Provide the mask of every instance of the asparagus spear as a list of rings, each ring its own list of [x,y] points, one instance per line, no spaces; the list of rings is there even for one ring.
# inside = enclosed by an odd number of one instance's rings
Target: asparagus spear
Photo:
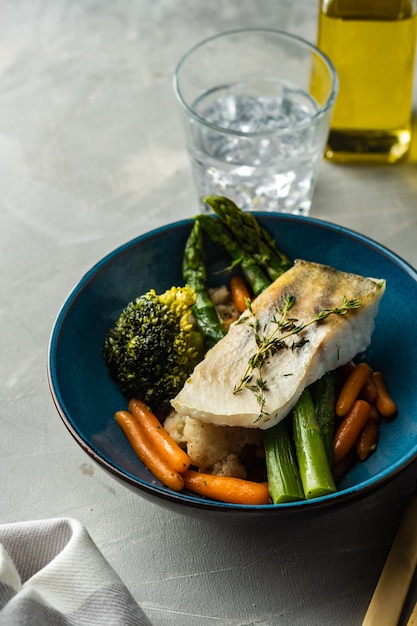
[[[222,246],[230,256],[234,265],[240,265],[243,275],[256,296],[263,291],[269,286],[271,282],[254,257],[242,249],[240,245],[229,230],[220,220],[214,219],[208,215],[199,215],[196,219],[212,241],[216,244]]]
[[[284,253],[279,250],[274,241],[266,230],[262,228],[253,214],[242,211],[232,200],[222,196],[208,196],[202,200],[208,204],[219,217],[221,221],[231,232],[243,250],[251,255],[272,281],[273,281],[286,271],[290,267],[291,263]]]
[[[330,466],[332,463],[332,454],[334,431],[335,410],[336,398],[335,383],[336,383],[334,370],[323,375],[314,385],[315,399],[315,408],[317,420],[319,424],[323,439],[323,441],[327,456]]]
[[[304,499],[304,493],[298,468],[294,447],[294,443],[290,434],[286,418],[272,428],[262,432],[262,437],[265,449],[265,455],[266,461],[269,491],[274,504],[289,502]]]
[[[216,343],[226,334],[226,330],[222,326],[213,303],[209,295],[207,288],[207,275],[205,261],[205,254],[203,238],[199,221],[195,221],[185,246],[182,269],[184,281],[196,291],[196,303],[193,308],[193,312],[198,326],[201,332],[204,336],[208,347],[212,347]]]
[[[320,429],[318,424],[310,391],[306,388],[292,411],[293,432],[298,463],[305,496],[308,499],[324,496],[335,492],[336,488],[327,457]]]

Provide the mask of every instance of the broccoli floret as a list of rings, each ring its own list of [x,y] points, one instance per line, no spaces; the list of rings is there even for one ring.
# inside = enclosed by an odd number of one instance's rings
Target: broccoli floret
[[[110,374],[127,398],[140,398],[151,406],[153,410],[164,410],[169,408],[169,402],[179,391],[199,360],[203,357],[204,351],[203,338],[194,326],[191,314],[196,300],[196,293],[187,285],[182,287],[174,287],[159,295],[153,289],[127,305],[113,327],[106,334],[103,349],[103,356]]]

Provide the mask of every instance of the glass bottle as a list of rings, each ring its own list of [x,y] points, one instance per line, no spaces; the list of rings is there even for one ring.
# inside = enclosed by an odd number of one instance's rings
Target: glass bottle
[[[339,94],[335,105],[329,137],[325,155],[328,159],[340,162],[358,162],[393,163],[405,157],[410,147],[414,65],[416,34],[416,0],[321,0],[318,30],[318,47],[330,57],[338,73],[340,84]]]

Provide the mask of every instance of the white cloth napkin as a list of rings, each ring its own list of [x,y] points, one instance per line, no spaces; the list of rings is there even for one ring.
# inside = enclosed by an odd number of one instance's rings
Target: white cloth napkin
[[[0,525],[0,626],[90,626],[94,625],[117,626],[151,626],[149,622],[125,586],[99,550],[84,527],[76,520],[69,518],[53,519]]]

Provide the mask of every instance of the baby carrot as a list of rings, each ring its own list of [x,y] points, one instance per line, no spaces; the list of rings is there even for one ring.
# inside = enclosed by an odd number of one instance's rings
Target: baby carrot
[[[380,414],[384,417],[388,419],[392,418],[396,414],[397,410],[396,404],[390,395],[386,387],[382,373],[378,371],[373,373],[372,379],[376,387],[377,393],[375,404]]]
[[[349,374],[343,386],[336,403],[336,414],[342,417],[346,415],[349,411],[357,398],[359,393],[365,382],[372,372],[370,366],[363,362],[357,365]]]
[[[175,442],[164,428],[158,419],[143,401],[136,399],[131,399],[128,406],[130,412],[140,424],[148,437],[159,453],[169,464],[174,470],[180,473],[184,472],[190,466],[190,459],[184,450]]]
[[[371,408],[368,402],[360,399],[355,401],[349,412],[344,418],[336,432],[333,442],[333,462],[335,466],[343,459],[353,446],[368,420]]]
[[[375,422],[377,425],[380,421],[380,415],[375,405],[373,404],[371,404],[371,408],[368,420]]]
[[[362,461],[366,460],[372,452],[376,449],[379,432],[378,423],[370,419],[368,421],[359,436],[355,444],[355,447],[358,458]]]
[[[332,472],[335,483],[337,483],[342,479],[343,479],[348,471],[353,465],[357,460],[356,450],[352,447],[350,451],[335,465],[332,466]]]
[[[155,448],[148,439],[142,427],[132,415],[126,411],[118,411],[115,415],[116,422],[121,427],[133,449],[139,458],[154,476],[166,486],[176,491],[180,491],[184,485],[184,481],[181,475],[170,467],[168,463],[160,456]]]
[[[230,283],[230,288],[233,302],[235,306],[239,313],[242,313],[248,309],[247,303],[250,298],[250,294],[243,277],[239,275],[236,275],[231,278]]]
[[[267,483],[258,483],[238,478],[223,476],[209,474],[192,470],[188,470],[183,475],[185,488],[196,493],[201,496],[208,497],[220,501],[229,503],[251,505],[260,505],[269,503],[269,495]]]
[[[366,379],[359,393],[359,397],[365,400],[371,404],[375,402],[377,395],[377,391],[371,375],[366,378]]]

